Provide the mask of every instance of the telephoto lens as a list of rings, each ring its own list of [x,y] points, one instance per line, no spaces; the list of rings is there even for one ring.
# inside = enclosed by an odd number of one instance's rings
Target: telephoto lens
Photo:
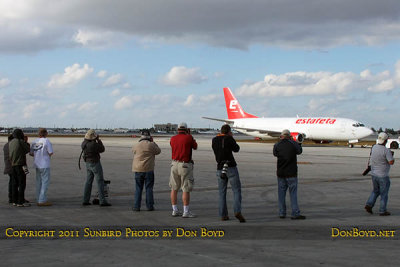
[[[225,162],[221,171],[221,179],[228,179],[227,174],[228,168],[228,164],[226,163]]]

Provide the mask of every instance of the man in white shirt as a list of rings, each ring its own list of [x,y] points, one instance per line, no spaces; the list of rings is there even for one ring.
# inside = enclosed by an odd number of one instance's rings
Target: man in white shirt
[[[48,133],[45,128],[39,128],[39,138],[34,141],[31,146],[30,155],[34,157],[34,166],[36,169],[36,188],[37,206],[51,206],[52,204],[47,201],[47,191],[50,180],[50,159],[53,154],[53,150],[52,145],[47,138]]]
[[[390,186],[390,180],[389,176],[390,166],[394,164],[393,153],[386,146],[388,135],[383,132],[378,135],[377,145],[372,146],[369,164],[371,167],[371,173],[373,185],[373,190],[366,204],[365,209],[368,213],[373,214],[372,210],[379,195],[380,197],[380,203],[379,216],[388,216],[392,214],[386,209],[388,200],[388,194]]]

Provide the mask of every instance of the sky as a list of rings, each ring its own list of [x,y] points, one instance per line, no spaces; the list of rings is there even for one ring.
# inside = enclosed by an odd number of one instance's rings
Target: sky
[[[208,127],[217,128],[222,124],[201,117],[227,118],[222,88],[230,87],[245,111],[261,117],[285,117],[306,116],[341,117],[354,119],[376,129],[380,127],[400,129],[399,110],[400,90],[400,2],[396,0],[207,0],[71,0],[65,1],[43,0],[0,0],[0,127],[149,128],[154,124],[186,122],[192,128]]]

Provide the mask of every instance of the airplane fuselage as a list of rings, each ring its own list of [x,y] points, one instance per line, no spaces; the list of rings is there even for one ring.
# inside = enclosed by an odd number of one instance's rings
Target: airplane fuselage
[[[334,141],[347,140],[347,141],[360,139],[372,134],[371,130],[354,120],[343,118],[321,117],[295,117],[291,118],[254,118],[238,119],[230,120],[234,122],[231,126],[238,131],[245,134],[265,139],[276,138],[276,136],[272,136],[262,130],[279,132],[283,129],[288,129],[293,133],[301,133],[305,135],[305,138],[312,140],[329,140]]]

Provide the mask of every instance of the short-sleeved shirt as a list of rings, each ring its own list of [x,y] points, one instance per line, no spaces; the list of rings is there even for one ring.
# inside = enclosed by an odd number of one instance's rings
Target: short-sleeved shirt
[[[171,138],[170,143],[172,150],[172,160],[178,161],[185,162],[187,163],[192,161],[192,149],[197,149],[197,144],[192,135],[184,133],[179,132],[179,133]]]
[[[37,138],[31,145],[31,153],[34,153],[34,167],[37,168],[50,168],[50,154],[54,152],[53,151],[52,145],[48,139],[46,138]]]
[[[390,166],[388,162],[393,160],[393,156],[390,150],[383,145],[375,145],[372,147],[370,161],[371,171],[371,175],[379,177],[384,177],[389,176]]]

